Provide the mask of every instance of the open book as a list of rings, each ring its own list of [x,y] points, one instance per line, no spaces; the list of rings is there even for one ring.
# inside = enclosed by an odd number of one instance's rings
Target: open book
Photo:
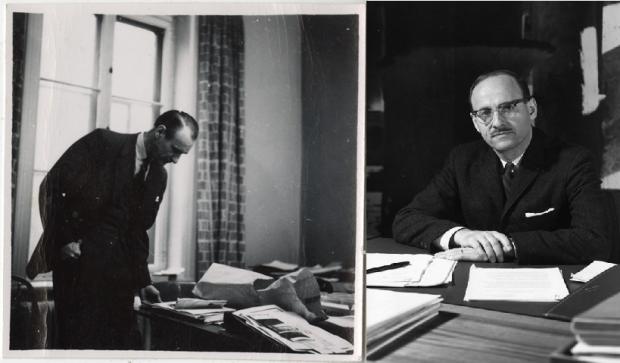
[[[266,305],[240,310],[232,313],[234,317],[250,328],[258,332],[264,336],[286,346],[294,352],[322,354],[337,354],[352,353],[353,347],[351,343],[318,327],[312,325],[295,313],[285,311],[275,305]]]

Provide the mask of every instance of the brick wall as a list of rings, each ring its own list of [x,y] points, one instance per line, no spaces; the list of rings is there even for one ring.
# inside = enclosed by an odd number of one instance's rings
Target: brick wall
[[[243,185],[244,168],[243,75],[243,26],[241,17],[231,16],[201,16],[199,22],[198,121],[200,129],[197,144],[197,233],[196,272],[199,279],[213,261],[243,268],[243,255],[245,251],[244,234],[244,211],[245,199]]]

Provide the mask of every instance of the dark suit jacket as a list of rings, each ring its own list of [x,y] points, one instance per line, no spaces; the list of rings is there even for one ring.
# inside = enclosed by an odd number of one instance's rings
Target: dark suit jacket
[[[41,184],[39,199],[44,231],[27,267],[28,276],[32,278],[41,272],[52,270],[60,263],[59,251],[62,246],[73,241],[83,239],[81,263],[91,274],[106,274],[114,280],[122,281],[136,288],[151,284],[147,261],[149,250],[147,231],[153,224],[166,186],[167,174],[163,166],[152,164],[141,196],[132,196],[135,164],[135,149],[137,134],[122,134],[102,129],[97,129],[75,142],[58,160]]]
[[[513,183],[511,195],[504,201],[500,172],[501,166],[499,159],[490,147],[482,140],[458,146],[451,152],[443,169],[415,199],[396,215],[393,225],[394,239],[399,242],[429,248],[432,242],[452,227],[461,226],[476,230],[494,230],[508,234],[514,238],[519,262],[525,264],[578,264],[587,263],[595,259],[606,260],[610,258],[610,242],[605,238],[606,222],[599,179],[593,170],[590,154],[582,147],[568,145],[546,135],[540,130],[533,128],[533,138],[523,157]]]

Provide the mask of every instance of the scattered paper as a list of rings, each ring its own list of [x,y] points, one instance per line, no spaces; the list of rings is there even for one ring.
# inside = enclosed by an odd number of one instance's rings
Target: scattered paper
[[[276,305],[285,310],[295,312],[307,320],[312,322],[326,319],[327,317],[321,307],[319,286],[313,274],[306,268],[301,269],[288,274],[280,278],[265,288],[257,290],[260,305]]]
[[[620,358],[620,346],[608,346],[590,345],[583,342],[578,342],[571,350],[572,354],[577,355],[583,354],[584,355],[589,355],[596,354],[605,355],[616,356],[616,359]]]
[[[237,311],[232,314],[237,317],[249,327],[278,342],[288,347],[296,352],[302,352],[322,354],[349,353],[353,350],[352,344],[345,340],[318,327],[311,325],[305,320],[296,314],[284,311],[280,308],[274,305],[266,305]]]
[[[378,253],[366,253],[366,270],[386,266],[397,263],[404,262],[408,262],[411,264],[423,264],[424,262],[428,263],[432,259],[432,255],[424,254],[400,254]]]
[[[457,261],[435,258],[431,255],[425,254],[417,254],[390,256],[378,256],[378,259],[372,256],[377,254],[369,254],[367,257],[367,265],[369,256],[371,261],[374,266],[381,260],[386,261],[406,258],[410,263],[409,265],[402,267],[379,272],[370,273],[366,275],[366,286],[371,287],[423,287],[436,286],[452,282],[452,273],[456,265]]]
[[[178,298],[175,305],[175,309],[189,309],[212,308],[217,308],[222,307],[228,302],[225,300],[209,300],[193,298]]]
[[[567,296],[569,293],[559,268],[478,268],[473,264],[470,269],[469,279],[464,299],[465,301],[480,300],[512,301],[551,302],[558,301]]]
[[[265,264],[263,264],[260,266],[268,267],[283,271],[291,271],[295,270],[299,268],[299,265],[295,264],[287,263],[277,260],[273,261]]]
[[[143,301],[142,304],[145,305],[160,308],[166,309],[170,309],[170,310],[174,309],[174,305],[176,304],[176,301],[169,301],[154,303]]]
[[[259,280],[270,281],[274,281],[271,277],[251,271],[243,269],[216,263],[212,263],[205,273],[197,283],[192,291],[194,295],[207,300],[227,300],[229,306],[240,308],[255,306],[259,305],[259,298],[254,286]]]
[[[578,282],[587,282],[601,273],[612,267],[617,264],[600,261],[594,261],[583,269],[576,273],[571,275],[571,280]]]
[[[342,270],[342,264],[338,262],[332,262],[326,266],[322,266],[318,264],[314,266],[307,268],[315,275],[323,274],[327,273],[334,272]]]

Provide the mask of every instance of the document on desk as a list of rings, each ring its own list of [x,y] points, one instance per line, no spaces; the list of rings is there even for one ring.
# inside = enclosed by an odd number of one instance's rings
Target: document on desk
[[[432,255],[426,254],[376,254],[372,253],[366,255],[367,261],[367,269],[371,268],[375,268],[405,261],[409,262],[409,265],[393,269],[371,273],[366,274],[366,287],[423,287],[436,286],[452,282],[452,274],[457,262],[433,257]]]
[[[320,328],[312,325],[295,313],[285,311],[279,307],[274,305],[264,305],[236,311],[232,314],[248,327],[286,346],[296,352],[314,353],[323,354],[336,354],[349,353],[353,351],[353,345],[347,341]]]
[[[569,293],[559,268],[479,268],[472,264],[470,269],[468,285],[464,297],[465,301],[482,300],[505,301],[542,302],[554,302],[566,297]]]

